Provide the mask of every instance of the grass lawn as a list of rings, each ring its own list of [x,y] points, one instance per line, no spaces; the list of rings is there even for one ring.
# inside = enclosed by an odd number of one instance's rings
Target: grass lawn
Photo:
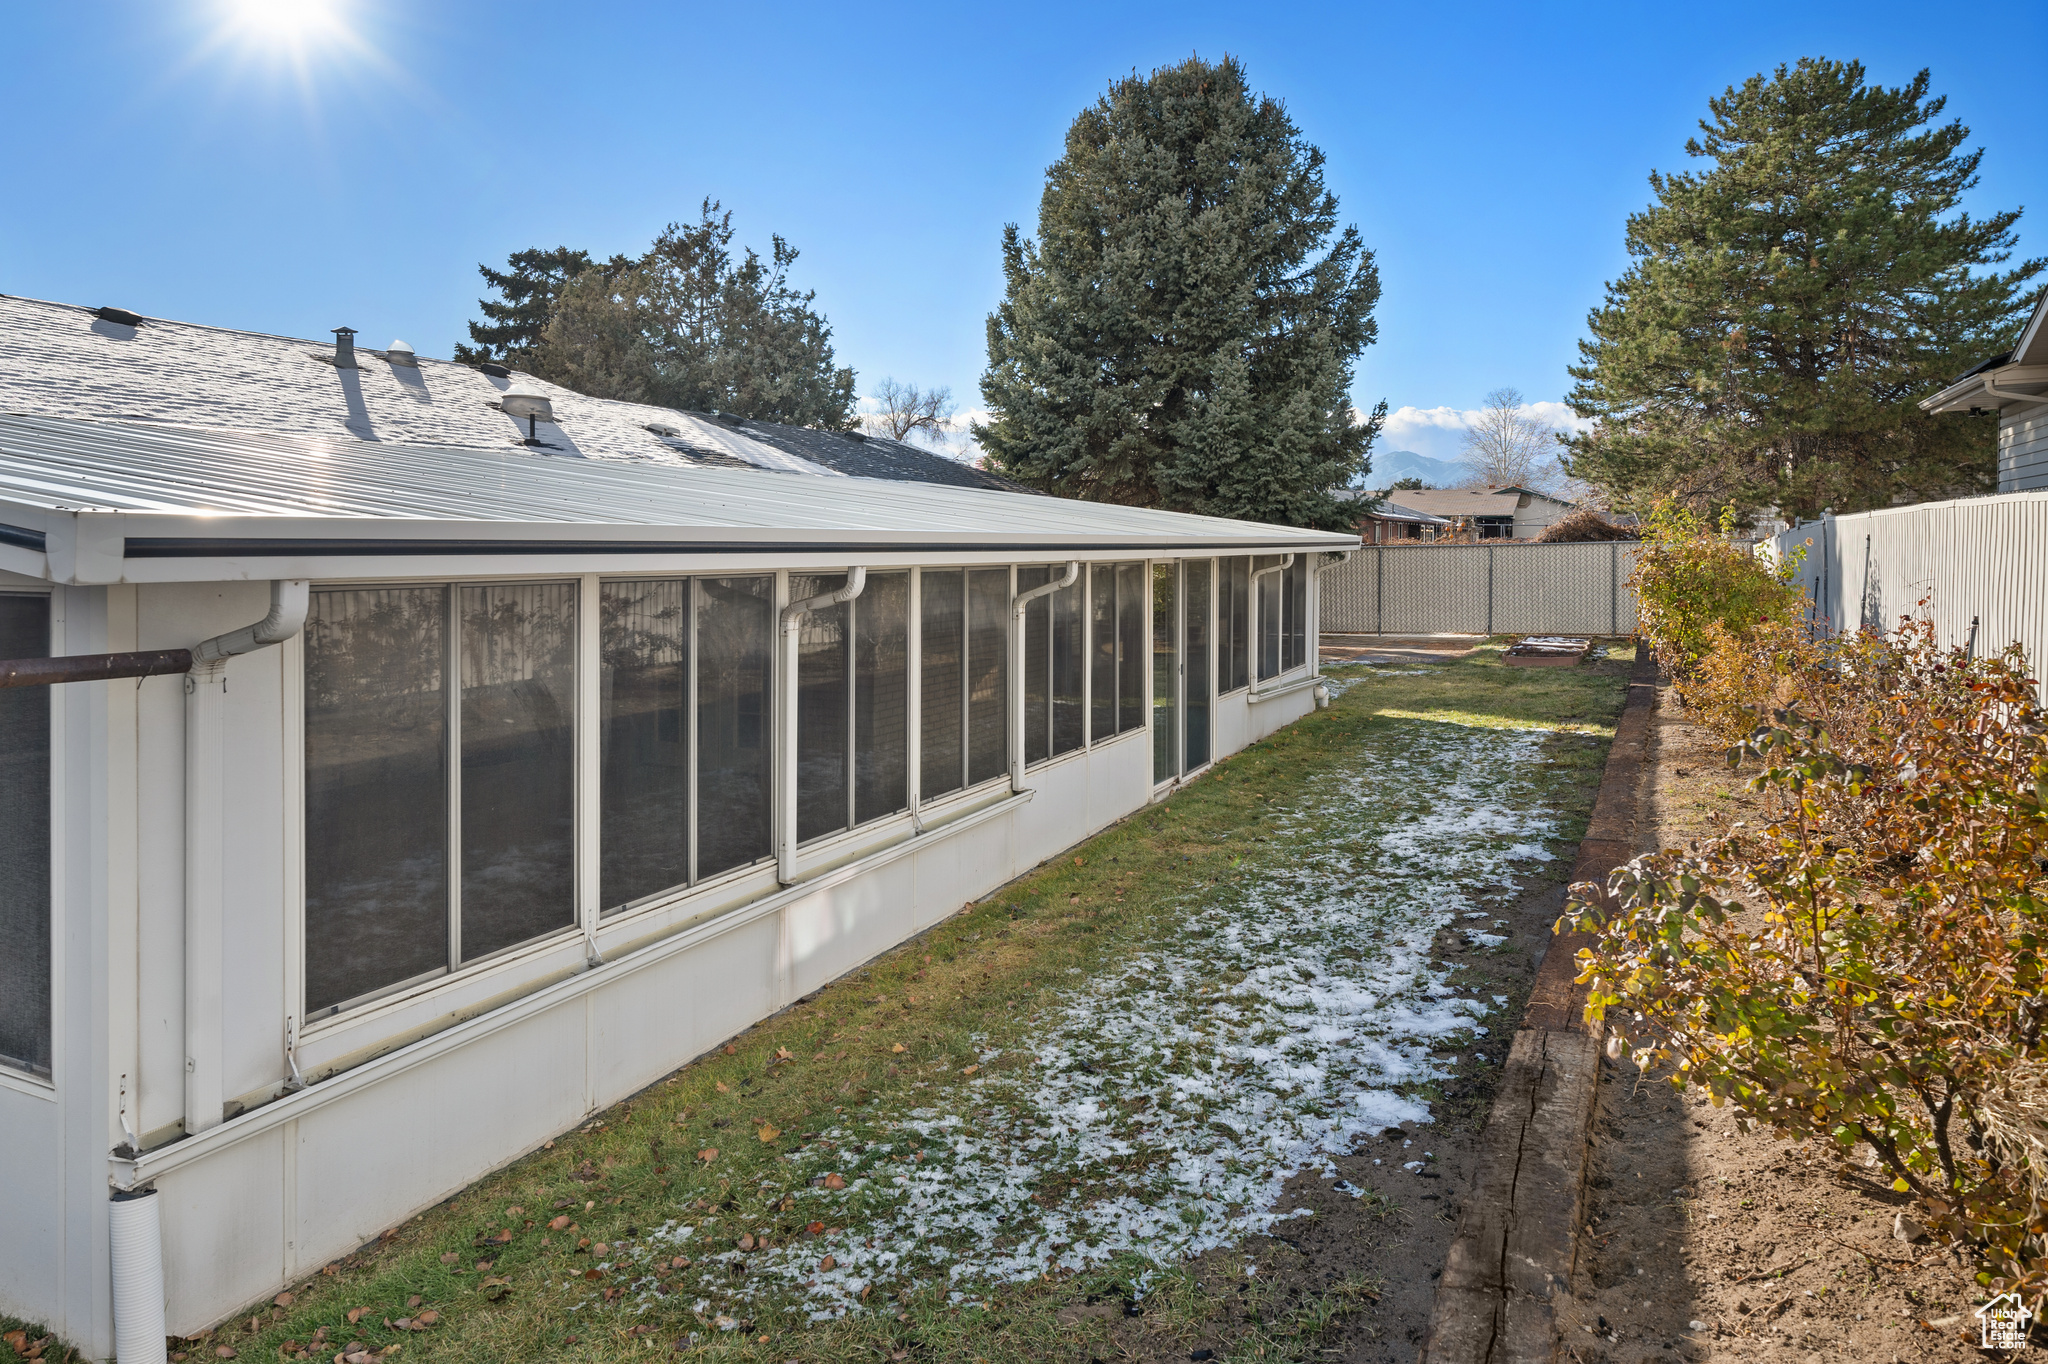
[[[1491,912],[1531,876],[1566,874],[1624,694],[1627,653],[1579,669],[1506,669],[1494,646],[1440,666],[1332,669],[1334,706],[1223,762],[1168,801],[1141,812],[298,1285],[289,1296],[183,1346],[191,1359],[241,1359],[622,1360],[677,1353],[713,1360],[1029,1360],[1175,1354],[1207,1342],[1221,1359],[1313,1358],[1332,1321],[1373,1310],[1375,1284],[1353,1277],[1306,1292],[1269,1286],[1257,1259],[1283,1184],[1393,1122],[1474,1120],[1444,1100],[1445,1086],[1512,1029],[1521,999],[1480,991],[1431,946],[1448,925],[1486,944]]]

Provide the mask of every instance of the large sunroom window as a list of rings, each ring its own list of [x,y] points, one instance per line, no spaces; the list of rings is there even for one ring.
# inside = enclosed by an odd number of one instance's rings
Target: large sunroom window
[[[908,806],[908,572],[869,573],[862,593],[851,601],[805,614],[798,638],[798,839],[808,840],[903,810]],[[843,575],[791,575],[790,594],[793,601],[835,591],[846,585]]]
[[[1217,583],[1217,689],[1220,695],[1248,686],[1250,679],[1250,658],[1249,621],[1251,560],[1249,556],[1235,556],[1218,560]]]
[[[1008,568],[923,571],[920,576],[920,797],[925,801],[1004,775],[1007,770],[1007,641],[1011,572]]]
[[[1080,749],[1085,744],[1084,684],[1085,648],[1083,640],[1085,585],[1078,577],[1075,583],[1029,602],[1024,609],[1024,758],[1029,764]],[[1065,569],[1045,566],[1029,566],[1018,569],[1017,592],[1023,593],[1055,580]]]
[[[437,973],[575,923],[573,837],[575,588],[571,582],[324,590],[314,592],[305,634],[306,822],[305,995],[308,1012],[323,1011]]]
[[[1091,739],[1098,742],[1145,726],[1147,702],[1145,686],[1147,599],[1143,563],[1103,564],[1089,566],[1090,657],[1092,673],[1090,683]]]
[[[1278,572],[1267,574],[1258,581],[1259,647],[1258,677],[1265,681],[1306,662],[1307,554],[1295,554],[1293,564]],[[1261,559],[1257,567],[1264,568],[1283,562],[1278,556]]]
[[[50,687],[0,688],[0,1064],[46,1077],[52,1068],[51,842],[50,809],[51,796]],[[49,655],[50,599],[47,594],[0,594],[0,658],[17,659]]]
[[[609,913],[649,896],[757,861],[770,852],[773,578],[758,576],[605,582],[600,587],[601,902]]]

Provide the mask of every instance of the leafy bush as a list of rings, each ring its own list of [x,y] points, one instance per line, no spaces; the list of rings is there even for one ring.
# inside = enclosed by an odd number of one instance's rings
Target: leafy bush
[[[1566,917],[1594,940],[1579,956],[1592,1020],[1607,1020],[1640,1065],[1675,1064],[1675,1078],[1781,1136],[1829,1141],[1845,1155],[1865,1143],[1937,1236],[1976,1250],[1985,1283],[2038,1299],[2048,1292],[2048,1207],[2040,1196],[2048,1144],[2048,882],[2048,728],[2019,650],[1987,660],[1940,648],[1926,623],[1909,623],[1889,637],[1867,634],[1748,667],[1769,671],[1786,704],[1761,712],[1730,760],[1759,766],[1752,788],[1775,793],[1779,812],[1767,826],[1637,860],[1600,888],[1578,886]],[[1760,630],[1754,648],[1769,650],[1773,635]],[[1720,635],[1716,653],[1740,646]]]
[[[1599,511],[1588,508],[1570,512],[1549,525],[1535,538],[1537,543],[1569,543],[1631,541],[1641,538],[1634,529],[1611,522]]]
[[[1682,690],[1701,659],[1714,647],[1717,630],[1743,646],[1760,626],[1772,623],[1790,625],[1799,618],[1804,597],[1790,584],[1798,557],[1774,567],[1732,541],[1733,517],[1727,513],[1718,534],[1704,519],[1671,501],[1658,504],[1648,518],[1630,581],[1640,600],[1641,630]]]

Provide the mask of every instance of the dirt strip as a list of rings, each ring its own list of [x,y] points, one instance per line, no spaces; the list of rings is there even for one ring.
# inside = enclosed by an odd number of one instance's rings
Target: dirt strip
[[[1552,1299],[1570,1289],[1578,1247],[1589,1137],[1599,1084],[1601,1040],[1583,1022],[1583,989],[1573,984],[1580,934],[1554,936],[1543,956],[1521,1024],[1514,1037],[1489,1122],[1481,1138],[1476,1173],[1442,1276],[1420,1357],[1424,1364],[1527,1364],[1554,1359],[1557,1336]],[[1634,856],[1639,784],[1656,700],[1655,664],[1641,651],[1571,880],[1604,881],[1609,871]]]

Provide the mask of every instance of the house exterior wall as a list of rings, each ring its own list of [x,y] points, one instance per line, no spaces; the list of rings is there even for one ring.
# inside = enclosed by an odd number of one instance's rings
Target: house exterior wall
[[[615,1102],[1172,789],[1154,785],[1149,724],[1027,770],[1022,794],[1000,780],[925,804],[922,834],[902,814],[803,846],[800,884],[783,889],[770,862],[598,921],[593,938],[605,964],[589,967],[580,931],[559,932],[426,987],[401,992],[304,1029],[297,1060],[313,1084],[289,1093],[284,1031],[300,971],[303,643],[297,639],[231,660],[227,671],[222,1086],[230,1115],[221,1125],[181,1138],[184,1100],[184,679],[82,684],[54,689],[58,1028],[51,1084],[0,1074],[0,1145],[10,1165],[1,1187],[0,1310],[46,1324],[99,1359],[113,1353],[106,1217],[109,1183],[160,1193],[170,1330],[186,1334],[258,1300]],[[184,647],[264,614],[266,582],[56,588],[62,608],[52,647],[63,652]],[[1267,683],[1257,703],[1244,688],[1211,702],[1212,752],[1221,758],[1311,711],[1315,628],[1311,604],[1308,665]],[[122,1151],[132,1126],[143,1154]]]
[[[1514,514],[1513,533],[1515,539],[1534,539],[1571,510],[1570,506],[1542,496],[1523,495]]]
[[[1998,435],[1998,492],[2003,493],[2048,489],[2048,406],[2031,406],[2001,417]]]

